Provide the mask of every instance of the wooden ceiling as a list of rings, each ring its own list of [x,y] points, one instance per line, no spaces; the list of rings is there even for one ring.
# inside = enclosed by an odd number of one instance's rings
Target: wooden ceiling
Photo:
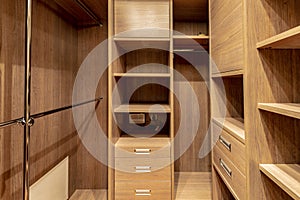
[[[174,11],[174,17],[175,21],[200,21],[204,22],[208,21],[208,0],[174,0],[174,8],[173,13]]]
[[[61,17],[75,25],[79,26],[85,26],[93,24],[95,24],[95,21],[80,7],[76,1],[77,0],[53,0],[56,4],[55,6],[52,0],[38,0],[43,3],[60,15]],[[94,14],[102,23],[106,21],[108,17],[107,16],[107,9],[108,1],[106,0],[80,0],[87,8],[91,10]],[[61,7],[58,10],[57,7]]]

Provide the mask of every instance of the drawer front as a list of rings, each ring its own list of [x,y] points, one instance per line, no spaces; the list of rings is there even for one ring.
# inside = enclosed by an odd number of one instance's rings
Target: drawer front
[[[115,156],[117,158],[170,158],[170,148],[171,150],[169,139],[157,138],[142,139],[134,138],[122,138],[116,143]]]
[[[170,159],[162,158],[157,159],[143,158],[138,158],[134,159],[130,158],[116,158],[115,162],[116,166],[115,177],[116,181],[122,180],[125,181],[129,180],[133,181],[134,180],[136,181],[141,180],[139,181],[146,180],[166,180],[170,181],[171,177],[171,174]]]
[[[213,152],[213,157],[214,165],[216,169],[219,173],[222,178],[229,188],[234,194],[234,196],[239,197],[237,198],[241,200],[246,199],[246,178],[228,158],[222,151],[218,146],[215,146]]]
[[[171,183],[170,181],[150,182],[152,181],[142,182],[120,181],[116,181],[115,184],[115,199],[118,200],[158,200],[156,199],[165,200],[171,200]]]
[[[220,135],[219,136],[216,144],[220,149],[232,162],[245,176],[246,170],[246,163],[245,159],[246,155],[245,150],[245,145],[240,142],[227,132],[224,130],[222,130]],[[214,129],[222,129],[216,125],[214,125]]]

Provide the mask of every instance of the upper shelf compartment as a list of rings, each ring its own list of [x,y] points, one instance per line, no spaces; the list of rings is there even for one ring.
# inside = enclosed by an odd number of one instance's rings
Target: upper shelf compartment
[[[124,0],[114,0],[114,34],[120,37],[170,37],[170,0],[157,0],[153,1],[137,0],[132,1]]]
[[[177,21],[199,21],[199,19],[204,22],[208,20],[208,1],[206,0],[174,0],[174,20]]]
[[[270,48],[275,49],[300,49],[300,26],[298,26],[289,30],[274,36],[258,43],[257,44],[257,48],[260,49]]]

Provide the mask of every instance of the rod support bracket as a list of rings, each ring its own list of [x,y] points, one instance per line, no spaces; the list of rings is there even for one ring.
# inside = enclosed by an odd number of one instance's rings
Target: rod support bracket
[[[30,117],[28,121],[26,122],[25,118],[22,118],[18,123],[18,125],[22,126],[26,126],[30,127],[34,125],[34,118]]]

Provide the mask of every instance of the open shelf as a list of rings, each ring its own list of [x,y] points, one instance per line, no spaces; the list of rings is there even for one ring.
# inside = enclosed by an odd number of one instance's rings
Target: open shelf
[[[115,111],[113,112],[118,113],[170,113],[171,111],[171,110],[170,106],[165,104],[161,104],[158,106],[154,106],[154,104],[131,104],[129,105],[121,105],[113,110]]]
[[[170,46],[170,38],[166,38],[166,37],[161,38],[153,37],[155,38],[141,37],[115,37],[114,40],[120,47],[126,50],[132,50],[136,48],[140,49],[143,48],[154,48],[154,49],[158,48],[168,50]]]
[[[214,78],[225,77],[229,77],[242,76],[244,72],[244,70],[235,70],[231,71],[218,73],[213,73],[211,77]]]
[[[277,49],[300,49],[300,26],[298,26],[296,27],[284,32],[269,38],[263,41],[257,43],[257,45],[256,45],[258,49],[270,48]]]
[[[300,119],[300,104],[294,103],[258,103],[258,107],[259,109],[271,112],[278,114],[279,114],[290,117]]]
[[[214,123],[216,124],[228,132],[236,138],[243,143],[245,143],[245,135],[244,124],[244,120],[241,118],[213,118]]]
[[[269,178],[281,188],[294,199],[300,199],[300,165],[298,164],[259,164],[259,169]]]
[[[135,77],[148,78],[146,77],[153,78],[168,78],[172,75],[169,73],[114,73],[114,77]]]
[[[175,35],[173,36],[174,44],[174,51],[183,51],[187,52],[188,50],[192,52],[195,51],[203,51],[204,48],[206,50],[208,50],[209,40],[209,36],[202,36],[194,35],[196,36],[190,35]],[[203,49],[202,49],[202,48],[199,47],[203,47]]]

